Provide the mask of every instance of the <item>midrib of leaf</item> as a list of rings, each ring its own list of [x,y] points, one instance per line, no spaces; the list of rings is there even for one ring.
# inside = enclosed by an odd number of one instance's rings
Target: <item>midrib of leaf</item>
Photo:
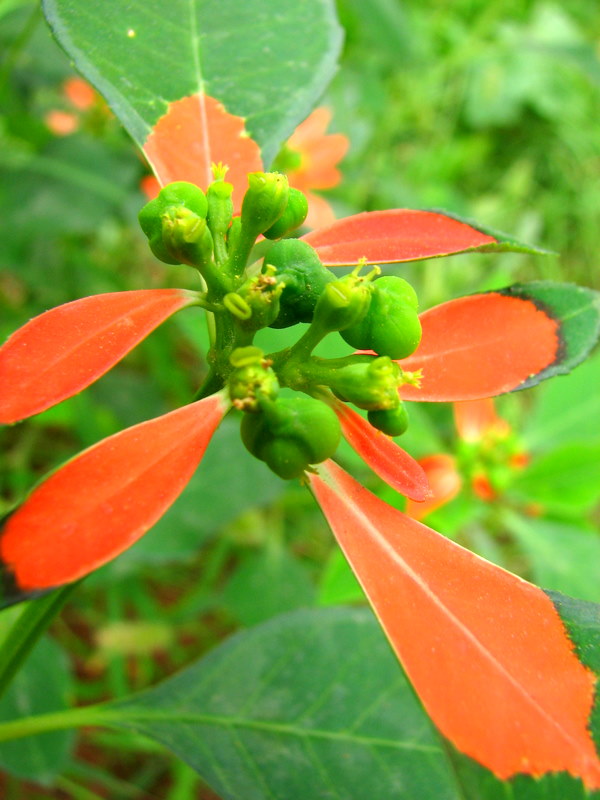
[[[406,742],[390,739],[353,734],[349,731],[330,731],[317,728],[307,728],[284,723],[270,722],[243,717],[178,711],[168,712],[123,706],[123,712],[111,707],[105,710],[99,708],[95,709],[95,718],[103,724],[122,727],[134,727],[136,722],[164,722],[198,724],[224,728],[241,729],[306,739],[318,739],[386,748],[393,750],[413,750],[417,752],[436,754],[443,754],[443,748],[419,744],[415,742]]]
[[[393,751],[411,751],[445,756],[443,748],[414,742],[355,734],[348,730],[335,731],[295,726],[291,724],[272,722],[244,717],[176,710],[170,711],[140,708],[122,703],[118,706],[89,706],[25,718],[0,724],[0,742],[51,731],[86,726],[100,726],[126,728],[142,728],[144,723],[196,724],[226,729],[238,729],[298,738],[322,740],[373,747],[386,748]],[[152,734],[144,727],[143,731],[147,736]]]
[[[483,644],[441,600],[429,586],[388,543],[381,535],[370,519],[357,507],[353,505],[353,512],[371,533],[373,537],[388,554],[391,559],[403,570],[423,592],[442,612],[458,630],[493,666],[523,697],[526,703],[533,707],[539,715],[546,719],[548,723],[558,731],[560,735],[576,749],[579,749],[579,743],[561,726],[560,721],[554,719],[525,689],[509,671]]]
[[[210,185],[212,177],[210,153],[211,149],[210,134],[205,100],[204,83],[200,58],[200,38],[197,25],[196,8],[196,0],[188,0],[189,8],[190,26],[190,30],[194,71],[197,87],[197,94],[201,123],[201,135],[204,140],[204,146],[202,152],[204,157],[205,181],[206,186]]]

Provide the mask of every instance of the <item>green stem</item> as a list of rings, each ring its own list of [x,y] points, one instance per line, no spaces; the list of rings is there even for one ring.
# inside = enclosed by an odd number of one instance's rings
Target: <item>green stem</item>
[[[19,35],[7,50],[5,55],[4,62],[0,69],[0,86],[5,83],[21,52],[27,44],[34,32],[41,17],[39,4],[36,2],[33,6],[32,11]]]
[[[0,742],[11,740],[53,731],[62,730],[86,726],[110,725],[111,717],[122,718],[122,714],[117,711],[113,712],[101,705],[97,705],[80,708],[70,709],[11,721],[0,724]]]
[[[29,602],[8,633],[0,649],[0,697],[4,693],[23,662],[39,638],[45,631],[79,583],[73,583]]]
[[[227,268],[230,273],[236,276],[241,276],[243,273],[256,240],[257,236],[255,233],[251,233],[242,223],[240,230],[239,237],[230,255]]]

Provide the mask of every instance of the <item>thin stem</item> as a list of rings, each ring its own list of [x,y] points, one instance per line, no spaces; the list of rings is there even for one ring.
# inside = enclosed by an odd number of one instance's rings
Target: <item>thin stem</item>
[[[30,601],[14,624],[6,637],[0,650],[0,697],[5,692],[23,662],[33,647],[52,621],[79,583],[73,583],[34,600]]]
[[[111,715],[121,718],[120,712],[112,712],[101,705],[94,705],[81,708],[70,709],[11,721],[0,724],[0,742],[31,736],[52,731],[63,730],[86,726],[110,725]]]

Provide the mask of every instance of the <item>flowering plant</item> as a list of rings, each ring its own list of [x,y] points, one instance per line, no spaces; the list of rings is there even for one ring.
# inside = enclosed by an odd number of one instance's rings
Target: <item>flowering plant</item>
[[[6,605],[76,581],[132,545],[161,516],[189,482],[222,418],[232,409],[240,411],[242,445],[281,478],[305,480],[315,496],[438,733],[426,721],[422,742],[418,722],[407,738],[425,756],[410,768],[384,754],[381,784],[367,782],[365,762],[350,765],[339,779],[350,787],[360,774],[361,794],[386,796],[403,781],[449,798],[474,782],[495,791],[501,780],[543,792],[556,783],[596,790],[600,785],[594,700],[598,649],[587,624],[588,608],[553,596],[480,559],[373,496],[333,460],[341,435],[388,484],[414,502],[425,501],[430,491],[424,469],[392,440],[408,426],[405,403],[477,400],[520,389],[569,370],[585,358],[598,338],[600,315],[596,293],[572,285],[535,282],[459,298],[417,314],[417,294],[403,278],[380,275],[380,266],[471,251],[535,251],[517,241],[438,211],[395,210],[357,214],[295,239],[308,211],[306,197],[280,173],[264,171],[282,139],[317,99],[332,71],[341,38],[330,2],[312,0],[310,16],[291,2],[253,9],[231,0],[213,17],[194,5],[190,20],[174,22],[167,39],[155,20],[156,4],[124,9],[118,2],[92,28],[86,4],[48,0],[45,10],[58,38],[142,147],[163,188],[140,212],[140,223],[155,256],[166,264],[186,264],[197,270],[200,289],[147,289],[86,297],[48,311],[12,335],[0,352],[0,420],[7,425],[42,411],[89,386],[172,314],[194,306],[205,309],[210,334],[209,371],[191,404],[128,429],[91,447],[46,478],[5,520],[0,539]],[[328,701],[328,678],[287,723],[261,705],[251,722],[243,716],[274,675],[299,660],[289,649],[299,625],[316,626],[299,619],[283,623],[285,647],[265,634],[263,660],[248,664],[250,691],[223,703],[217,686],[222,664],[207,666],[203,679],[185,673],[142,697],[115,704],[3,724],[0,734],[4,739],[80,724],[113,724],[145,731],[185,757],[226,797],[297,796],[309,785],[326,797],[329,761],[343,761],[343,747],[356,747],[382,694],[366,695],[347,717]],[[294,343],[266,353],[253,341],[258,331],[291,327],[307,322]],[[277,64],[277,81],[249,85],[247,63],[258,63],[266,51]],[[364,626],[364,616],[325,620],[333,640],[343,641]],[[348,355],[329,360],[313,353],[322,340],[339,332],[351,349]],[[182,68],[171,73],[137,57],[141,51],[166,47]],[[30,606],[25,628],[36,631],[58,601],[50,594]],[[0,674],[5,685],[28,646],[17,631]],[[268,737],[293,734],[295,751],[274,766]],[[322,746],[314,744],[329,713],[336,717]],[[239,662],[247,640],[221,655]],[[443,774],[427,776],[426,759],[431,756]],[[236,15],[257,30],[250,40]],[[389,741],[401,740],[394,721]],[[332,269],[345,266],[353,269],[340,277]],[[216,721],[226,719],[225,742]],[[198,45],[203,36],[209,42],[207,55]],[[450,777],[451,761],[463,778]],[[100,23],[102,49],[95,45]]]

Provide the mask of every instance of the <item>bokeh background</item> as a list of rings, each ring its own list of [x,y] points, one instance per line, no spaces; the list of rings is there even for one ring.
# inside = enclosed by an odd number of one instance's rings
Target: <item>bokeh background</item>
[[[451,4],[425,0],[340,0],[338,7],[347,38],[340,69],[323,102],[332,112],[331,130],[348,136],[349,150],[341,164],[342,182],[324,194],[338,216],[391,207],[442,208],[554,251],[556,255],[467,255],[403,266],[400,273],[415,285],[424,308],[466,293],[537,279],[569,280],[599,289],[598,247],[600,223],[600,17],[596,0],[572,0],[568,4],[529,0],[459,0]],[[37,665],[52,671],[54,689],[78,704],[118,696],[152,683],[211,648],[232,631],[297,607],[362,601],[360,591],[339,555],[319,511],[303,486],[284,484],[242,452],[235,418],[226,421],[188,490],[150,534],[127,554],[85,581],[54,628]],[[151,256],[136,222],[148,169],[100,97],[73,83],[73,67],[49,35],[37,1],[0,0],[0,340],[47,308],[93,293],[165,286],[196,286],[190,269],[165,267]],[[447,453],[463,475],[463,490],[427,518],[427,523],[489,558],[547,587],[600,602],[600,360],[595,356],[569,376],[499,400],[496,409],[511,427],[506,440],[469,445],[458,439],[450,406],[411,405],[411,425],[402,445],[417,457]],[[205,371],[206,338],[201,310],[190,310],[167,322],[106,376],[82,394],[27,422],[0,430],[0,513],[7,513],[45,472],[110,433],[189,402]],[[26,745],[0,752],[0,792],[5,798],[82,797],[93,787],[94,797],[213,797],[188,768],[128,734],[89,731],[76,747],[68,734],[51,758]],[[402,509],[403,501],[375,478],[347,449],[339,457],[374,490]],[[495,486],[493,496],[484,497],[471,478],[482,469]],[[47,693],[40,693],[33,711],[52,707]],[[0,717],[9,718],[16,709],[1,701]],[[10,610],[0,615],[0,633],[12,619]]]

